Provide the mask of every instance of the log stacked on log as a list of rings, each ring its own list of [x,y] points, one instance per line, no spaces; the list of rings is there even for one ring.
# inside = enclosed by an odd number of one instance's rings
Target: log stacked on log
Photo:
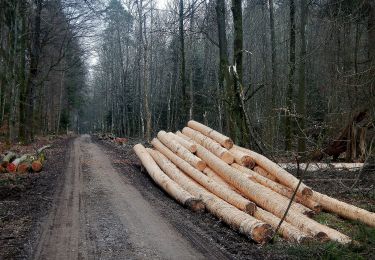
[[[190,207],[185,201],[203,202],[207,210],[230,226],[236,229],[258,243],[265,243],[270,240],[276,229],[280,235],[286,239],[297,242],[303,242],[315,239],[322,241],[332,240],[345,244],[352,241],[348,236],[313,220],[310,216],[323,210],[337,214],[348,219],[361,221],[371,226],[375,226],[375,214],[348,204],[314,191],[302,183],[297,187],[299,180],[291,174],[264,156],[247,149],[234,145],[231,139],[212,129],[200,123],[193,121],[189,121],[188,126],[174,134],[160,131],[151,143],[155,149],[146,149],[138,143],[134,148],[142,163],[156,183],[181,204]],[[292,196],[295,200],[290,203]]]
[[[8,172],[9,173],[14,173],[39,172],[42,170],[45,159],[45,155],[44,150],[51,147],[50,145],[46,145],[37,150],[35,154],[26,154],[19,156],[13,152],[7,152],[3,157],[0,168],[0,172],[4,173]]]

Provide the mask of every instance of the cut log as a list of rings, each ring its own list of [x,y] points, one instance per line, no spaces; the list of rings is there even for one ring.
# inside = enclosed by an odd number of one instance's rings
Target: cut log
[[[297,228],[285,221],[281,225],[278,231],[281,236],[285,238],[296,242],[301,243],[307,242],[311,240],[311,237],[306,234]],[[254,214],[254,217],[265,222],[269,224],[276,229],[281,220],[281,219],[277,217],[271,213],[264,210],[258,207]],[[239,192],[234,187],[230,185],[226,182],[218,175],[208,167],[204,171],[209,177],[214,179],[217,182],[237,192]]]
[[[296,227],[285,221],[279,226],[278,233],[283,237],[289,240],[299,243],[304,243],[309,242],[313,240],[312,237],[303,232]],[[269,224],[275,229],[276,229],[280,222],[282,220],[271,213],[260,208],[257,208],[257,210],[254,214],[254,217]]]
[[[31,165],[32,166],[30,162],[26,161],[25,161],[21,163],[20,163],[17,168],[17,172],[21,173],[25,173],[29,171],[30,171],[31,167],[32,169]]]
[[[289,200],[281,195],[262,185],[249,180],[244,174],[228,165],[206,149],[200,145],[197,145],[197,155],[206,162],[208,166],[218,173],[224,180],[232,185],[243,193],[248,198],[259,206],[280,218],[282,218],[289,204]],[[286,216],[285,220],[305,232],[313,235],[317,238],[322,240],[327,239],[327,235],[331,239],[341,243],[348,243],[352,240],[347,236],[333,229],[327,227],[311,219],[299,212],[291,208]]]
[[[33,172],[40,172],[42,170],[43,166],[41,161],[40,160],[36,160],[31,163],[31,167]]]
[[[188,177],[163,155],[159,152],[154,154],[155,155],[154,159],[167,175],[192,194],[201,198],[206,205],[206,209],[214,215],[230,226],[236,229],[258,243],[265,243],[269,241],[273,234],[271,226],[260,221],[233,206],[206,190],[194,181]]]
[[[1,167],[2,165],[5,169],[7,167],[9,163],[13,161],[15,158],[16,160],[16,154],[12,152],[8,152],[4,157],[2,160]]]
[[[9,173],[15,173],[17,169],[17,166],[12,162],[13,163],[9,163],[6,168],[6,171]],[[15,161],[18,159],[13,160]]]
[[[249,168],[252,169],[255,167],[255,162],[250,156],[243,152],[239,150],[232,147],[229,151],[233,156],[235,160],[235,162],[241,165]]]
[[[180,131],[176,131],[176,135],[177,135],[182,138],[190,142],[195,144],[196,142],[192,139],[189,137],[185,135]]]
[[[189,137],[195,141],[197,143],[201,145],[210,151],[218,157],[225,162],[229,164],[233,163],[234,159],[233,155],[226,149],[224,148],[218,143],[209,137],[204,135],[201,133],[188,127],[184,127],[182,131],[183,134]]]
[[[168,132],[168,135],[172,138],[174,139],[187,149],[192,153],[195,153],[196,151],[196,144],[193,143],[188,141],[181,137],[171,132]]]
[[[165,131],[160,131],[157,136],[160,141],[175,153],[190,164],[196,168],[201,171],[206,167],[206,163],[202,160],[193,154],[179,143],[173,139],[170,138]]]
[[[259,166],[255,166],[253,170],[264,177],[265,177],[275,182],[278,182],[279,183],[278,179],[271,174],[269,173],[261,167]]]
[[[171,161],[179,168],[185,172],[188,176],[208,190],[217,196],[241,210],[242,210],[252,215],[256,209],[256,205],[252,202],[230,189],[214,181],[205,175],[201,172],[197,170],[185,161],[179,157],[170,150],[156,139],[153,139],[151,143],[158,151],[162,153],[164,157]],[[148,151],[155,159],[156,154],[155,151]]]
[[[232,139],[200,123],[193,120],[192,120],[188,122],[188,126],[193,129],[200,132],[205,135],[211,138],[220,144],[227,149],[229,149],[233,147],[233,143]]]
[[[294,192],[291,189],[262,176],[248,168],[242,166],[234,162],[231,166],[247,175],[250,179],[261,184],[266,187],[267,187],[280,194],[290,199],[292,198]],[[295,198],[295,204],[303,214],[310,216],[310,217],[321,211],[321,206],[310,198],[300,197],[297,195]]]
[[[338,200],[321,193],[314,191],[312,199],[313,198],[317,203],[321,204],[324,210],[334,213],[342,217],[347,219],[359,221],[364,223],[370,226],[375,227],[375,213],[365,210]]]
[[[152,157],[147,151],[141,144],[136,144],[133,148],[139,159],[141,160],[142,164],[146,169],[151,178],[165,191],[173,198],[180,203],[185,206],[190,208],[195,211],[200,211],[204,210],[204,205],[201,200],[192,195],[181,187],[175,182],[166,175],[158,166],[155,162]]]
[[[255,161],[257,165],[261,166],[264,169],[278,179],[281,183],[290,188],[294,190],[297,186],[299,182],[299,180],[294,176],[264,156],[262,155],[247,149],[238,146],[234,146],[237,148],[251,156]],[[308,197],[312,196],[312,192],[311,188],[307,187],[305,184],[301,183],[301,184],[298,191],[297,192],[300,196],[304,196]]]
[[[7,172],[11,173],[16,172],[19,164],[25,161],[30,157],[32,156],[28,154],[26,154],[22,156],[13,160],[12,162],[8,164],[6,168],[7,170]]]
[[[219,175],[210,168],[208,167],[206,167],[203,172],[204,173],[210,178],[219,183],[236,192],[242,196],[245,197],[239,190],[230,185],[221,178],[220,175]]]

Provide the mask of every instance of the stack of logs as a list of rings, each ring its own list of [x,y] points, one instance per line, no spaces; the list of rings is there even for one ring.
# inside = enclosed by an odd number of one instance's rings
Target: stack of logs
[[[361,221],[371,226],[375,226],[375,214],[340,201],[315,191],[301,183],[295,194],[295,198],[288,211],[287,209],[295,190],[299,183],[298,179],[270,160],[263,156],[250,150],[234,145],[231,139],[216,131],[196,121],[188,121],[188,127],[175,133],[160,131],[151,143],[155,149],[146,148],[139,144],[135,145],[134,149],[151,178],[174,199],[183,205],[197,211],[207,210],[230,226],[259,243],[265,243],[273,237],[275,230],[286,239],[300,243],[315,239],[321,241],[333,240],[345,244],[351,242],[351,238],[329,227],[314,221],[311,216],[323,210],[337,214],[344,218]]]
[[[0,173],[14,173],[39,172],[42,170],[45,157],[44,150],[50,147],[50,145],[46,145],[48,146],[44,146],[36,151],[36,154],[26,154],[19,156],[15,153],[10,151],[6,153],[1,161],[0,169]]]

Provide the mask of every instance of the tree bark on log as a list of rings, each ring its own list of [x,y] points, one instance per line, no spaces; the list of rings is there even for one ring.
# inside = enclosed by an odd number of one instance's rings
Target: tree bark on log
[[[275,177],[284,185],[294,190],[297,186],[299,182],[299,180],[291,174],[264,156],[248,149],[243,148],[238,146],[234,146],[236,147],[249,155],[254,159],[256,163]],[[301,184],[298,191],[297,192],[298,195],[303,196],[309,197],[312,196],[313,192],[311,189],[304,184],[301,183]]]
[[[207,163],[207,165],[215,171],[226,181],[242,192],[248,198],[259,206],[280,218],[283,217],[289,203],[288,199],[266,187],[250,180],[240,172],[219,159],[213,154],[203,147],[197,144],[197,155]],[[341,243],[348,243],[352,240],[347,236],[333,229],[326,227],[291,208],[286,216],[285,220],[305,232],[313,235],[317,238],[323,240],[328,238]]]
[[[170,150],[156,139],[153,139],[151,142],[153,146],[169,160],[171,161],[187,175],[206,189],[215,195],[241,210],[242,210],[250,214],[254,213],[256,209],[256,205],[252,202],[246,199],[238,194],[232,190],[212,180],[201,172],[197,170],[185,161],[179,157]],[[152,156],[155,157],[155,152],[149,151]]]
[[[163,155],[159,152],[154,159],[168,176],[196,197],[201,197],[208,211],[241,233],[246,235],[253,240],[259,243],[267,243],[271,238],[273,233],[271,226],[260,221],[233,206],[206,190],[194,181],[188,177]]]
[[[206,163],[202,160],[193,154],[179,143],[173,139],[170,139],[166,132],[164,131],[160,131],[157,135],[158,139],[170,149],[179,156],[190,164],[196,168],[201,171],[206,167]]]
[[[195,197],[181,187],[175,182],[166,175],[158,166],[155,162],[152,157],[147,151],[141,144],[137,144],[133,148],[135,152],[150,176],[157,184],[173,198],[180,203],[185,206],[195,211],[203,211],[205,207],[201,200]]]
[[[1,167],[2,165],[5,169],[9,163],[16,158],[16,154],[12,152],[8,152],[4,157],[2,160]]]
[[[224,148],[218,143],[209,137],[199,132],[188,127],[184,127],[182,131],[183,134],[189,137],[199,144],[203,146],[225,162],[229,164],[233,163],[234,159],[233,155],[226,149]]]
[[[202,124],[193,120],[191,120],[188,122],[188,126],[193,129],[200,132],[205,135],[209,137],[217,142],[227,149],[229,149],[233,147],[233,143],[232,139],[214,130],[209,127]]]

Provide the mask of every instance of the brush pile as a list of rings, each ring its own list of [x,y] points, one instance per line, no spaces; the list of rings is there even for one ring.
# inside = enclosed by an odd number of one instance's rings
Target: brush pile
[[[134,150],[149,174],[154,181],[179,203],[196,211],[201,211],[205,209],[232,227],[258,243],[265,243],[272,238],[276,230],[285,239],[299,243],[314,240],[325,241],[332,240],[344,244],[351,243],[351,238],[329,227],[315,221],[309,217],[323,210],[334,213],[346,219],[357,220],[375,227],[375,214],[314,191],[285,170],[264,156],[253,151],[234,145],[230,138],[196,121],[189,121],[188,126],[175,133],[160,131],[151,143],[155,149],[145,148],[140,144],[134,145]],[[292,204],[288,207],[293,195],[295,195]]]
[[[10,151],[6,153],[3,157],[1,161],[0,169],[0,173],[18,173],[35,172],[39,172],[43,169],[43,164],[46,158],[44,151],[48,148],[52,146],[47,145],[37,150],[35,154],[30,154],[18,155],[15,153]]]

